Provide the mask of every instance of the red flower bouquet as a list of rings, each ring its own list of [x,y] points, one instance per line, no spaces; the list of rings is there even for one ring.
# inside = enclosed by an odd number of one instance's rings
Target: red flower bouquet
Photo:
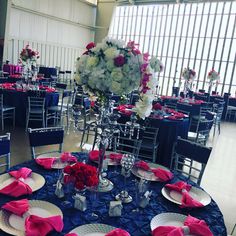
[[[75,188],[76,188],[79,190],[81,190],[85,188],[86,187],[90,187],[97,186],[99,182],[98,177],[97,170],[95,167],[79,162],[78,162],[75,164],[66,166],[64,169],[64,181],[65,183],[72,182],[75,184]]]

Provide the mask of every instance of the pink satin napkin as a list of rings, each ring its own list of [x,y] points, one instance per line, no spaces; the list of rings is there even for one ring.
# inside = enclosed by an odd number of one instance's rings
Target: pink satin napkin
[[[77,158],[74,156],[69,152],[65,152],[61,154],[61,161],[64,162],[69,162],[74,163],[72,162],[77,162]]]
[[[99,150],[92,150],[94,151],[90,151],[89,154],[89,159],[92,161],[98,161],[99,159]],[[103,158],[106,159],[106,156]]]
[[[122,229],[118,228],[115,229],[106,234],[105,236],[130,236],[130,234],[126,231]]]
[[[32,172],[32,170],[26,167],[22,167],[21,169],[14,171],[10,171],[9,174],[16,179],[20,179],[21,178],[25,179],[30,176],[30,175]]]
[[[184,226],[180,227],[172,226],[160,226],[153,230],[152,233],[153,236],[183,236],[187,234],[202,236],[213,236],[213,235],[209,228],[204,220],[200,220],[196,218],[189,215],[190,216],[187,216],[184,222]]]
[[[26,179],[31,173],[33,171],[25,167],[22,168],[16,171],[12,171],[8,173],[13,177],[17,179],[13,181],[13,182],[1,189],[0,188],[0,193],[8,195],[15,197],[19,197],[19,196],[27,194],[32,194],[32,190],[30,187],[30,186],[23,182],[25,178]]]
[[[51,169],[53,164],[57,158],[53,157],[47,157],[43,158],[37,158],[35,159],[36,163],[42,166],[46,169]]]
[[[143,161],[138,161],[140,162],[135,163],[135,166],[144,170],[153,172],[154,175],[162,182],[168,181],[169,180],[173,178],[173,174],[170,171],[166,170],[163,169],[159,167],[157,168],[150,168],[149,164],[147,162]]]
[[[2,206],[2,209],[9,211],[15,214],[16,215],[21,216],[26,212],[29,210],[29,204],[28,199],[21,199],[23,200],[11,201],[7,203]]]
[[[31,215],[25,219],[25,235],[28,236],[45,236],[50,232],[54,230],[58,232],[61,232],[64,226],[63,221],[61,216],[54,216],[46,218],[40,217],[35,215]]]
[[[192,186],[182,181],[180,181],[174,184],[167,184],[164,186],[170,190],[176,191],[182,194],[181,205],[182,208],[187,207],[203,207],[204,205],[191,197],[189,193],[189,190],[190,192]]]
[[[154,104],[152,108],[155,110],[162,110],[162,105],[159,103],[155,103],[157,104]]]
[[[111,160],[118,162],[120,162],[123,156],[123,154],[117,153],[110,153],[110,154],[109,156]]]

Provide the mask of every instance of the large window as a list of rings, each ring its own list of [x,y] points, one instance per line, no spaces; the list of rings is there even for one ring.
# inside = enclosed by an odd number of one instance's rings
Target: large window
[[[197,73],[197,77],[195,81],[195,90],[208,88],[207,77],[207,73],[213,68],[220,73],[220,83],[216,85],[216,89],[221,95],[225,92],[230,92],[234,95],[236,88],[236,71],[235,67],[236,61],[236,2],[231,1],[229,2],[214,2],[196,3],[157,5],[118,6],[114,12],[109,32],[109,36],[127,41],[133,40],[139,44],[140,49],[144,52],[148,52],[153,56],[157,56],[164,63],[165,67],[164,71],[159,76],[161,94],[171,94],[173,84],[176,80],[175,86],[183,86],[181,79],[181,73],[184,67],[194,68]]]

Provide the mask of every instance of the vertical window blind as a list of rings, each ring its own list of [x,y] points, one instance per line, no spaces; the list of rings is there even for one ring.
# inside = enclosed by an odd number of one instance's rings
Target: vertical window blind
[[[208,86],[207,75],[209,71],[213,68],[220,73],[220,83],[212,88],[221,94],[225,92],[236,93],[236,72],[235,68],[236,60],[236,1],[221,2],[216,2],[186,3],[179,4],[157,5],[117,6],[114,12],[109,31],[109,37],[126,40],[126,42],[133,40],[139,44],[139,48],[144,52],[148,52],[152,56],[156,56],[162,61],[165,66],[164,70],[159,76],[160,94],[171,94],[173,84],[183,88],[183,82],[181,79],[181,74],[184,68],[188,67],[195,70],[198,73],[194,83],[194,90],[203,89],[207,90]]]

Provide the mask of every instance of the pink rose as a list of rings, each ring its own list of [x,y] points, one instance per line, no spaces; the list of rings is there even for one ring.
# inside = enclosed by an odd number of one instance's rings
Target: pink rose
[[[125,59],[123,55],[120,55],[115,58],[114,59],[114,64],[118,67],[120,67],[124,65],[125,63]]]
[[[94,42],[90,42],[86,47],[87,50],[89,50],[95,47],[96,46]]]

